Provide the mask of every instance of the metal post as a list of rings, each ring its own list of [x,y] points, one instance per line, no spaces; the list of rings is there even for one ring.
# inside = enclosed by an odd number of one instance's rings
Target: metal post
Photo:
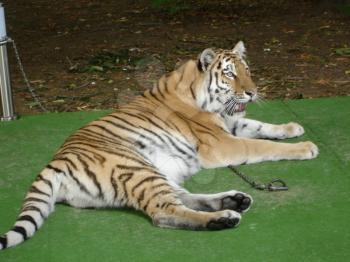
[[[18,117],[14,114],[14,109],[13,105],[11,88],[10,77],[8,65],[7,48],[7,44],[10,40],[6,34],[6,27],[5,23],[4,10],[1,2],[0,5],[0,89],[1,93],[2,111],[3,114],[0,121],[9,121],[14,120]]]

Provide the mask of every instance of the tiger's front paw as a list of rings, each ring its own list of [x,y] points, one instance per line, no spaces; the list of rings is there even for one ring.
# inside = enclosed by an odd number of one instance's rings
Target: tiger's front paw
[[[296,144],[298,147],[298,159],[302,160],[307,159],[312,159],[317,157],[319,153],[319,150],[317,146],[313,143],[309,141],[305,142],[301,142]]]
[[[288,138],[298,137],[304,134],[304,129],[300,124],[293,122],[289,122],[291,123],[284,124],[284,128],[287,139]]]

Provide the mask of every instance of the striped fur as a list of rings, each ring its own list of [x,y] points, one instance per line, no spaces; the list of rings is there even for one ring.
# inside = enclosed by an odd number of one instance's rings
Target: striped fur
[[[290,159],[310,159],[317,155],[317,147],[310,142],[289,144],[253,139],[260,136],[275,138],[281,138],[300,135],[304,132],[296,123],[277,126],[243,118],[246,103],[256,98],[256,87],[250,76],[249,69],[244,60],[244,45],[240,41],[233,50],[222,50],[215,52],[209,48],[202,53],[197,61],[191,60],[176,70],[162,77],[155,87],[113,113],[92,122],[79,130],[65,141],[52,160],[37,177],[29,190],[18,218],[12,229],[0,237],[0,250],[16,245],[33,236],[45,219],[54,209],[55,203],[63,202],[77,208],[130,207],[140,210],[149,216],[155,225],[162,227],[217,230],[237,226],[241,218],[241,213],[248,210],[252,202],[251,196],[234,190],[216,194],[191,194],[180,186],[182,182],[203,168],[212,168],[271,160]],[[241,134],[249,138],[237,138],[237,133]]]

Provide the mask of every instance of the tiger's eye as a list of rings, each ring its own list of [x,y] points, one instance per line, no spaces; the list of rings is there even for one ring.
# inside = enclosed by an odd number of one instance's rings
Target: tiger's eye
[[[226,73],[226,76],[230,77],[228,78],[233,78],[236,76],[231,72],[230,71]]]

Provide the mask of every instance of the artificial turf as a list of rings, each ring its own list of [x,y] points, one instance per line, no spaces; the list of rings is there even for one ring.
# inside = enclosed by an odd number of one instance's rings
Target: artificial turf
[[[238,229],[208,232],[162,229],[154,227],[146,216],[131,210],[85,210],[59,205],[32,239],[16,247],[0,252],[0,261],[189,261],[350,261],[350,97],[281,102],[276,100],[262,105],[250,104],[248,110],[248,117],[274,123],[297,121],[305,127],[306,134],[300,138],[287,140],[291,142],[306,140],[314,141],[320,147],[320,154],[317,159],[306,161],[291,161],[269,162],[239,167],[240,170],[261,181],[268,181],[276,177],[282,178],[288,183],[290,190],[286,192],[260,192],[251,188],[239,178],[234,176],[226,168],[202,171],[186,183],[185,187],[193,192],[217,192],[236,189],[252,194],[255,204],[244,216]],[[56,113],[22,117],[17,121],[0,123],[0,232],[4,233],[12,226],[18,214],[23,199],[32,181],[46,164],[66,137],[78,128],[107,112],[79,112],[77,113]]]

